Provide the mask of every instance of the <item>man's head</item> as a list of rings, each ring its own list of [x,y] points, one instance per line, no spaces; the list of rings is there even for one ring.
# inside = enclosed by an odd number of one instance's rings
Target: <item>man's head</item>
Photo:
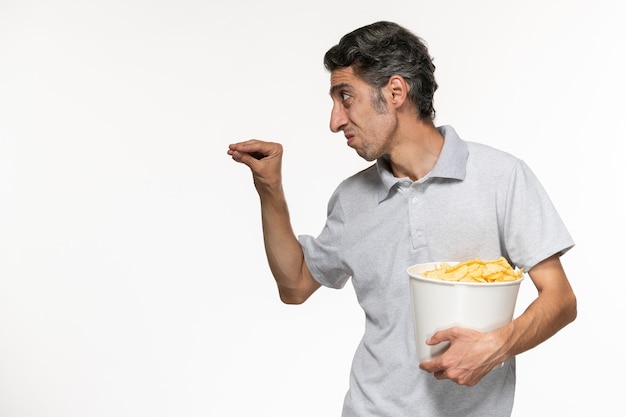
[[[418,116],[425,121],[432,121],[435,114],[433,103],[434,94],[438,86],[434,77],[435,67],[424,43],[421,39],[402,27],[394,23],[382,21],[365,26],[343,36],[339,43],[327,51],[324,58],[324,66],[331,72],[337,69],[351,67],[355,75],[362,79],[375,89],[379,90],[386,85],[390,78],[395,75],[403,77],[409,87],[408,97],[410,102],[415,105]],[[379,94],[379,100],[384,100]],[[384,102],[378,104],[384,107]]]

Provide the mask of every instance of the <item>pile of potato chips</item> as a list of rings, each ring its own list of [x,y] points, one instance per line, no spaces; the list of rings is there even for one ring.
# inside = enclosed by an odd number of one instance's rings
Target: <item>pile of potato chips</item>
[[[517,280],[522,278],[523,273],[523,269],[514,270],[503,256],[498,259],[487,261],[476,259],[452,265],[442,262],[439,267],[433,270],[427,271],[422,274],[424,277],[443,280],[447,281],[488,283],[495,282],[508,282]]]

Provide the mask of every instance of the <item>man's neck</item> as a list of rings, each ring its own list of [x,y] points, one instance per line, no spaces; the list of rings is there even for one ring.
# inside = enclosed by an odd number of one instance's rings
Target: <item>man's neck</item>
[[[432,122],[425,122],[417,120],[410,123],[403,123],[399,125],[404,127],[399,130],[395,144],[389,155],[391,167],[394,177],[403,178],[407,177],[415,182],[430,172],[435,165],[439,157],[444,142],[444,138],[436,128]]]

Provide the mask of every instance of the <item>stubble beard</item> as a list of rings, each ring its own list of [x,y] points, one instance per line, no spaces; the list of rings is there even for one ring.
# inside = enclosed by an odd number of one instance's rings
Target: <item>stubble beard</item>
[[[384,155],[388,153],[388,149],[386,149],[397,129],[397,120],[392,119],[388,108],[388,104],[380,90],[372,90],[371,100],[376,113],[382,117],[380,120],[382,128],[373,133],[372,137],[377,138],[364,144],[361,149],[356,149],[357,154],[365,160],[369,162],[376,160]]]
[[[390,119],[386,119],[384,122],[384,129],[378,130],[378,132],[373,135],[374,139],[363,144],[363,145],[360,149],[356,149],[358,155],[368,162],[376,160],[384,155],[389,154],[389,144],[392,143],[397,127],[397,121]]]
[[[363,147],[365,148],[355,150],[360,157],[369,162],[376,160],[380,156],[382,156],[382,153],[380,151],[371,149],[371,147]]]

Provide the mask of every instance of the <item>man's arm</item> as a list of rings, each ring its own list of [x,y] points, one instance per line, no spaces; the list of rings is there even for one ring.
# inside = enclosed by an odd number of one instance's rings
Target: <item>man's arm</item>
[[[539,294],[537,299],[527,308],[525,312],[508,326],[502,329],[503,333],[502,338],[508,342],[504,346],[507,353],[507,359],[534,347],[551,337],[568,324],[575,320],[577,313],[577,303],[576,298],[564,271],[558,255],[554,255],[539,263],[528,272],[537,289]]]
[[[270,268],[277,283],[281,300],[285,303],[292,304],[301,304],[321,286],[311,275],[305,263],[302,249],[292,229],[288,208],[283,189],[281,169],[283,150],[281,144],[254,140],[229,145],[228,154],[236,161],[247,165],[252,171],[255,187],[260,197],[262,221],[265,249]]]
[[[472,386],[479,382],[482,377],[505,361],[542,343],[575,319],[577,314],[577,301],[557,254],[539,263],[528,272],[538,291],[538,296],[520,316],[507,325],[494,331],[482,333],[473,330],[456,327],[436,332],[427,343],[432,345],[445,341],[450,341],[450,347],[444,354],[434,360],[421,362],[420,367],[428,372],[432,372],[437,379],[450,379],[460,384]]]

